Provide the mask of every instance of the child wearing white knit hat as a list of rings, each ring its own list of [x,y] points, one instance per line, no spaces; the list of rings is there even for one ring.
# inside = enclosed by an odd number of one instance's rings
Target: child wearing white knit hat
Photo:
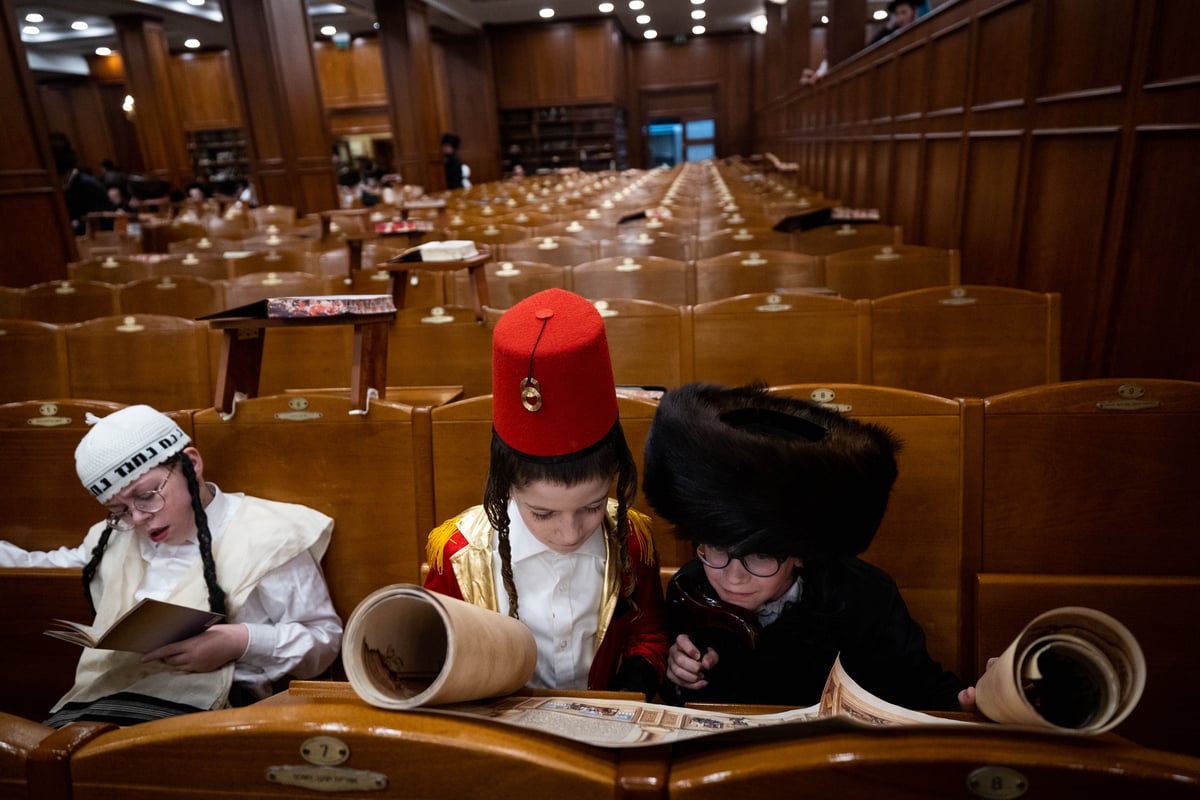
[[[100,418],[88,416],[92,426],[75,450],[76,470],[83,485],[106,508],[106,518],[92,527],[78,547],[39,553],[0,540],[0,566],[82,568],[84,591],[96,612],[93,628],[102,632],[143,598],[151,598],[222,613],[226,619],[199,634],[146,653],[87,649],[81,655],[74,686],[53,708],[47,723],[56,727],[78,720],[106,721],[125,725],[179,714],[252,702],[271,693],[272,683],[287,676],[314,677],[330,667],[339,648],[343,625],[332,605],[319,565],[332,532],[333,520],[312,508],[225,492],[203,479],[203,459],[185,431],[171,418],[146,405],[134,405]]]

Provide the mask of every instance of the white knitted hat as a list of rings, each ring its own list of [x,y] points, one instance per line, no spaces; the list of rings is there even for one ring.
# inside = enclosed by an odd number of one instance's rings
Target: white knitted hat
[[[191,439],[170,418],[146,405],[137,405],[124,408],[102,418],[87,414],[87,422],[93,426],[82,439],[75,451],[77,472],[83,484],[101,503],[105,503],[130,483],[187,446]]]

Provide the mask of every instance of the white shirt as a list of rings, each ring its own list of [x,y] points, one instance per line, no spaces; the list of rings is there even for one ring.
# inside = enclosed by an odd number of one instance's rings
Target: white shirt
[[[247,649],[235,662],[234,680],[262,698],[270,694],[272,682],[289,674],[299,677],[315,677],[331,664],[341,643],[342,622],[334,609],[322,573],[308,550],[264,576],[231,621],[245,625],[249,633]],[[138,538],[140,552],[147,565],[144,580],[135,593],[136,600],[151,597],[164,600],[187,567],[201,557],[195,537],[182,544],[154,543],[147,537]],[[83,545],[74,548],[62,547],[52,551],[27,551],[9,542],[0,540],[0,567],[57,567],[82,568],[91,556]],[[242,499],[222,493],[214,483],[207,484],[215,496],[205,509],[214,546],[224,534]]]
[[[537,647],[537,662],[534,674],[526,685],[534,688],[585,689],[595,650],[606,553],[604,537],[600,527],[573,553],[560,555],[535,538],[523,521],[514,501],[509,502],[511,559],[520,619],[533,633]],[[499,610],[503,614],[509,614],[509,604],[500,572],[500,562],[497,557],[494,564]]]

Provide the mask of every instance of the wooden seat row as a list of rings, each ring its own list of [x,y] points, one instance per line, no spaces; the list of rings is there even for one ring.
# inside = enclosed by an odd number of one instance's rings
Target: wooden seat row
[[[674,387],[695,380],[737,385],[759,380],[772,384],[821,381],[887,385],[947,396],[981,396],[1059,380],[1060,315],[1058,295],[991,287],[957,286],[921,290],[861,301],[799,292],[751,294],[689,307],[618,298],[595,301],[605,320],[618,383]],[[193,408],[208,405],[208,384],[215,384],[217,348],[202,335],[207,324],[179,318],[140,314],[106,317],[64,326],[13,320],[0,322],[0,367],[8,377],[0,401],[70,396],[156,404],[166,408]],[[490,308],[484,325],[478,324],[473,308],[449,305],[402,309],[390,325],[387,374],[393,385],[462,385],[467,397],[491,392],[491,329],[503,310]],[[266,340],[260,393],[345,383],[353,342],[349,326],[280,329]]]
[[[885,425],[903,440],[897,482],[880,532],[864,557],[887,570],[897,580],[915,618],[924,625],[932,655],[970,681],[1036,614],[1060,605],[1086,605],[1108,612],[1128,625],[1146,652],[1149,678],[1141,704],[1118,730],[1141,744],[1200,754],[1189,720],[1177,711],[1200,701],[1200,689],[1192,679],[1200,623],[1182,611],[1200,600],[1195,524],[1200,503],[1183,478],[1200,468],[1200,384],[1160,380],[1098,380],[1047,385],[985,398],[952,399],[882,387],[821,383],[777,387],[772,390],[825,403],[851,416]],[[417,407],[386,401],[373,402],[367,414],[352,414],[348,397],[331,392],[296,392],[242,401],[229,419],[212,409],[174,414],[205,456],[206,476],[226,488],[312,505],[338,519],[325,566],[336,608],[346,617],[366,594],[384,584],[421,581],[424,538],[436,524],[480,500],[486,475],[491,431],[491,396]],[[100,511],[73,476],[73,449],[85,429],[84,412],[110,413],[112,404],[67,400],[0,405],[0,449],[8,455],[0,467],[0,537],[37,550],[76,544]],[[36,717],[68,686],[77,650],[40,634],[52,617],[87,619],[78,570],[0,570],[0,598],[8,610],[5,625],[20,656],[0,662],[0,710]],[[622,397],[619,409],[631,448],[639,459],[655,410],[654,402]],[[668,572],[691,557],[691,544],[674,540],[669,524],[655,517],[655,536],[662,566]]]
[[[812,796],[867,800],[882,797],[916,800],[932,797],[1020,797],[1037,800],[1083,795],[1101,797],[1144,796],[1164,800],[1195,796],[1200,778],[1200,759],[1135,745],[1116,737],[1082,739],[990,726],[969,728],[938,726],[814,732],[790,726],[721,733],[672,745],[602,747],[480,717],[421,711],[394,712],[365,705],[342,685],[296,684],[278,701],[151,722],[123,729],[103,724],[76,723],[56,733],[29,721],[0,717],[0,739],[20,742],[0,753],[0,790],[8,797],[68,800],[181,796],[244,799],[270,797],[303,800],[328,791],[352,797],[455,799],[486,794],[504,800],[534,797],[571,797],[580,800],[701,800],[739,796],[787,796],[799,784]]]

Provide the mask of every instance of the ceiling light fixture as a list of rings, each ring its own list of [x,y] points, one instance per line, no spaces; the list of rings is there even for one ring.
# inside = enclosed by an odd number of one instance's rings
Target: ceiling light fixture
[[[830,18],[826,15],[821,15],[820,20],[821,24],[825,24],[825,25],[829,24],[830,20]]]
[[[599,12],[605,14],[612,13],[615,9],[614,3],[608,2],[601,2],[598,7]]]
[[[696,25],[691,28],[692,34],[697,35],[703,35],[706,31],[706,27],[703,25]]]
[[[873,19],[879,21],[886,20],[888,17],[888,12],[883,9],[877,9],[873,14]]]
[[[325,36],[333,36],[337,31],[336,27],[331,25],[326,25],[320,28],[320,33]]]
[[[545,19],[552,18],[555,14],[555,9],[548,7],[544,7],[539,10],[539,16]]]
[[[195,49],[199,48],[201,44],[199,40],[194,38],[190,38],[184,41],[184,46],[190,49]]]
[[[635,11],[641,10],[646,5],[642,0],[630,0],[628,4],[628,9]]]
[[[203,6],[206,0],[187,0],[187,4],[194,6]]]
[[[79,31],[83,31],[88,30],[89,26],[87,22],[81,20],[77,20],[72,22],[70,26],[72,30]]]
[[[695,20],[703,20],[706,16],[706,12],[702,9],[694,9],[691,13],[691,18]]]
[[[651,20],[650,15],[646,14],[642,14],[637,16],[635,21],[639,24],[643,25],[648,24]]]
[[[109,47],[102,46],[98,47],[94,50],[95,55],[105,57],[112,55],[112,51]]]
[[[39,13],[34,12],[26,15],[25,21],[29,23],[35,23],[33,24],[44,22],[44,16]]]
[[[22,28],[22,35],[29,36],[36,36],[40,34],[40,30],[37,26],[33,25],[27,25]]]
[[[656,30],[652,29],[648,29],[642,33],[645,39],[651,40],[657,38],[658,34]]]
[[[750,24],[753,31],[760,34],[764,34],[766,32],[768,25],[768,21],[765,14],[757,14],[751,17]]]

